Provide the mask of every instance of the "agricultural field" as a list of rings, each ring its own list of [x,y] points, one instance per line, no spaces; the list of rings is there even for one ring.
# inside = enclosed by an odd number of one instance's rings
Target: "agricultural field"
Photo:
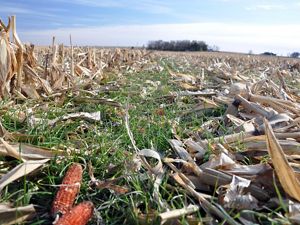
[[[17,34],[14,17],[9,26],[0,23],[0,113],[0,224],[60,224],[240,224],[300,224],[300,184],[299,180],[300,158],[300,60],[281,57],[215,52],[169,52],[149,51],[142,49],[96,48],[65,46],[57,44],[54,37],[52,46],[42,47],[24,44]]]

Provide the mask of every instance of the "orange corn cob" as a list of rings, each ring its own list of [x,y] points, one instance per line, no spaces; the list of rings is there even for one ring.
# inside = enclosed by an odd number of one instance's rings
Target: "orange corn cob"
[[[93,209],[94,207],[92,202],[87,201],[79,204],[73,208],[59,219],[55,224],[56,225],[83,225],[87,224],[87,223],[92,216],[93,214]]]
[[[69,168],[65,175],[60,188],[56,195],[55,199],[54,199],[51,212],[54,217],[59,213],[64,214],[69,211],[72,207],[77,194],[78,194],[80,188],[80,184],[82,179],[82,168],[80,164],[77,163],[73,163]]]

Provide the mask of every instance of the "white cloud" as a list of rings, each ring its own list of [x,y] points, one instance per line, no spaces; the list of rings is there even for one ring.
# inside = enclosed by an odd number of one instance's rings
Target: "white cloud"
[[[83,5],[87,6],[102,7],[121,7],[122,5],[122,3],[118,1],[114,1],[106,0],[102,1],[92,0],[73,0],[75,1],[70,1],[70,3],[80,4]]]
[[[11,14],[15,14],[18,13],[23,14],[27,14],[32,13],[32,11],[23,7],[9,6],[1,5],[0,10],[0,12]]]
[[[45,17],[56,18],[58,17],[57,14],[58,11],[62,11],[64,9],[57,9],[59,10],[53,9],[47,9],[33,10],[28,7],[26,7],[22,5],[4,4],[1,3],[0,9],[0,13],[4,13],[7,15],[13,15],[13,14],[17,15],[21,14],[37,16]],[[53,13],[51,12],[52,10],[53,12]]]
[[[280,4],[259,4],[257,5],[251,6],[244,8],[247,10],[264,10],[268,11],[275,10],[284,10],[288,8],[284,5]]]
[[[172,10],[167,4],[162,1],[156,0],[130,0],[132,1],[124,0],[100,0],[102,1],[96,0],[57,0],[55,1],[62,2],[67,2],[71,4],[77,4],[91,7],[108,8],[125,8],[139,10],[147,12],[156,14],[157,13],[163,14],[164,13],[170,13]]]
[[[29,41],[41,45],[50,45],[52,35],[55,35],[58,41],[68,44],[69,34],[72,34],[73,42],[78,45],[120,46],[142,45],[147,43],[150,40],[178,40],[182,39],[199,40],[203,40],[212,45],[218,45],[223,51],[229,51],[248,52],[250,49],[257,53],[265,51],[270,51],[285,55],[289,52],[296,51],[300,51],[300,25],[296,24],[284,25],[255,25],[237,24],[215,23],[189,23],[185,24],[168,24],[146,25],[135,25],[107,26],[76,28],[68,28],[48,30],[19,32],[19,34],[24,41]]]

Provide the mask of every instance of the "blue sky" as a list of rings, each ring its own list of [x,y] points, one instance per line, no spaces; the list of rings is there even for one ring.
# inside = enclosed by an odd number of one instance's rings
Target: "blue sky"
[[[272,51],[283,55],[293,51],[300,51],[300,0],[247,0],[160,0],[54,0],[50,1],[34,0],[0,0],[0,16],[2,20],[6,21],[8,15],[17,15],[17,29],[22,41],[43,45],[50,45],[52,36],[56,36],[58,41],[67,43],[69,34],[73,36],[74,43],[81,45],[117,45],[121,46],[146,44],[148,40],[162,39],[166,40],[189,39],[205,40],[208,44],[219,46],[221,50],[246,52],[250,50],[258,53],[264,51]]]

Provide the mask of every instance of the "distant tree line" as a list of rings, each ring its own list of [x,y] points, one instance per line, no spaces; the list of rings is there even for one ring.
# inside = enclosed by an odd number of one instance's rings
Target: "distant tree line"
[[[295,58],[299,58],[300,57],[300,53],[298,52],[294,52],[290,54],[289,53],[289,57]]]
[[[294,52],[286,55],[289,57],[294,58],[299,58],[300,56],[300,52]],[[271,52],[265,52],[260,55],[276,56],[276,54]]]
[[[172,51],[208,51],[208,46],[204,41],[200,41],[192,40],[194,41],[187,40],[167,41],[158,40],[154,41],[150,41],[147,46],[147,49],[152,50]]]
[[[275,56],[276,56],[276,54],[271,52],[265,52],[260,55]]]

